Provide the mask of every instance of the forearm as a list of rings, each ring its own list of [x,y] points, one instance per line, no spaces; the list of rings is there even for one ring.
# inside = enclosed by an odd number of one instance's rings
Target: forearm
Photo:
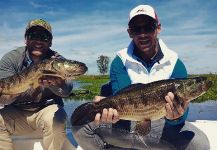
[[[113,61],[111,65],[110,72],[110,78],[111,82],[112,92],[114,94],[125,87],[131,84],[131,82],[127,72],[124,65],[123,64],[120,58],[117,56]]]
[[[187,71],[185,66],[181,60],[179,59],[178,59],[173,71],[172,76],[171,74],[171,78],[186,78],[187,76]],[[187,106],[187,108],[182,116],[177,119],[174,120],[166,119],[166,123],[170,125],[178,125],[184,123],[188,115],[189,108]]]
[[[185,112],[180,118],[173,120],[166,119],[166,123],[173,126],[174,125],[178,125],[184,123],[187,118],[189,110],[189,108],[187,108]]]

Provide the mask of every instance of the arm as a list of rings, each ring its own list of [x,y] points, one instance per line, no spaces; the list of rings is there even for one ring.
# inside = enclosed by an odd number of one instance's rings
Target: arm
[[[187,78],[187,71],[185,66],[183,62],[179,59],[178,59],[175,66],[172,74],[170,78]]]
[[[130,84],[131,82],[128,75],[120,58],[117,56],[112,62],[110,69],[110,80],[111,80],[109,84],[104,87],[105,88],[112,88],[112,93],[110,94],[115,94],[116,92]],[[108,108],[110,109],[103,109],[103,113],[101,115],[100,113],[96,114],[95,118],[95,122],[97,126],[100,122],[107,123],[117,123],[115,122],[119,121],[119,116],[117,110],[112,108]],[[93,101],[97,102],[99,101],[104,97],[95,97],[95,100]]]
[[[112,89],[112,93],[114,94],[125,87],[131,84],[131,81],[126,70],[124,65],[123,64],[121,60],[117,55],[116,57],[113,61],[111,65],[110,72],[110,77]]]
[[[181,124],[186,120],[188,113],[189,109],[188,107],[188,103],[186,103],[182,105],[174,106],[174,104],[172,102],[174,98],[173,92],[172,94],[170,91],[166,97],[166,101],[168,102],[166,106],[167,111],[166,122],[167,123],[170,125],[176,125]],[[187,78],[187,71],[185,66],[181,60],[179,59],[178,59],[173,71],[171,78]]]
[[[4,55],[0,61],[0,79],[1,79],[12,76],[12,75],[16,74],[17,71],[15,70],[17,69],[16,65],[18,61],[13,52],[14,51],[10,52]],[[10,104],[16,100],[16,96],[17,97],[21,94],[9,95],[2,94],[3,86],[4,85],[1,85],[0,90],[0,104],[6,105]]]

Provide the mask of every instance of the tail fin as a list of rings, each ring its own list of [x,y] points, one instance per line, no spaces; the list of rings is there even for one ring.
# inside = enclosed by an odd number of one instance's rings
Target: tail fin
[[[74,126],[78,126],[86,124],[94,120],[95,118],[95,116],[97,112],[95,110],[95,104],[92,102],[87,102],[89,103],[85,103],[76,108],[71,117],[71,125]]]

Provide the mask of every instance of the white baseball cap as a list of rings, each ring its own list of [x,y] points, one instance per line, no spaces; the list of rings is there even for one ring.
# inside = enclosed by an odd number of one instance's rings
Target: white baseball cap
[[[130,22],[135,16],[142,15],[146,15],[152,18],[159,24],[160,24],[160,23],[157,16],[156,12],[153,7],[152,7],[149,5],[140,5],[136,7],[131,10],[129,16],[129,24]]]

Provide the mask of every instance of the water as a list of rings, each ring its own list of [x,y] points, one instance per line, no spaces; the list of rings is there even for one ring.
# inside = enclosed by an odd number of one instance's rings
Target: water
[[[68,118],[67,129],[67,133],[66,131],[67,135],[68,138],[72,144],[72,146],[73,144],[76,148],[78,145],[75,140],[70,129],[70,123],[69,121],[72,114],[75,109],[76,108],[83,103],[88,102],[88,100],[79,101],[77,100],[64,100],[64,108],[67,114],[69,119]]]
[[[76,108],[80,105],[86,102],[88,102],[88,100],[81,100],[83,101],[77,100],[64,100],[64,108],[68,116],[68,118],[70,118],[72,114],[75,109]]]
[[[203,120],[217,120],[217,101],[210,100],[202,103],[190,103],[190,105],[189,114],[187,119],[188,121]]]

